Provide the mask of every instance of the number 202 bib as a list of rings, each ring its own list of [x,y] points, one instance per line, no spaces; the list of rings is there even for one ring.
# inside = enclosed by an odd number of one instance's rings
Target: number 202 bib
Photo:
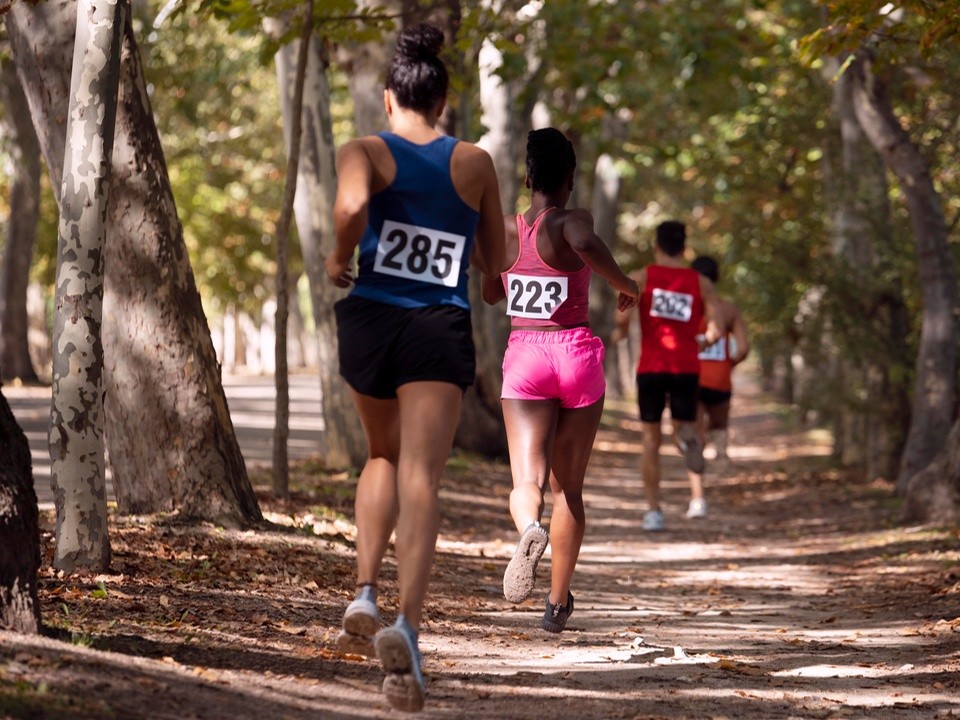
[[[672,291],[660,288],[654,288],[652,292],[652,299],[650,311],[651,316],[683,322],[689,322],[691,318],[694,298],[691,294]]]
[[[549,320],[554,312],[568,297],[568,277],[546,277],[512,274],[507,274],[507,285],[508,315],[523,318]]]
[[[458,286],[462,259],[466,243],[466,237],[432,229],[388,220],[383,223],[377,247],[374,272],[451,287]]]

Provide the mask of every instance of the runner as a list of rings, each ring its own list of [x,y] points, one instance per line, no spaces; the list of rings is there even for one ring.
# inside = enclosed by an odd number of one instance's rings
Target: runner
[[[337,157],[338,191],[335,206],[336,247],[325,263],[328,276],[338,287],[354,286],[349,296],[336,304],[341,374],[350,386],[368,443],[369,456],[358,481],[355,503],[357,530],[357,596],[345,611],[339,644],[343,649],[372,654],[371,641],[386,673],[382,691],[391,705],[405,711],[420,711],[425,701],[418,638],[422,608],[434,556],[438,527],[438,486],[459,419],[463,392],[475,379],[475,357],[467,292],[467,268],[471,259],[485,272],[496,276],[504,263],[503,226],[497,181],[490,155],[473,145],[443,135],[435,128],[447,97],[448,73],[438,55],[444,39],[440,30],[427,24],[404,29],[387,69],[384,102],[392,131],[351,141],[342,147]],[[377,580],[389,539],[395,528],[401,610],[394,626],[378,631]],[[358,272],[355,281],[350,265],[359,244]]]
[[[721,336],[716,323],[716,298],[713,283],[685,265],[683,257],[686,243],[685,225],[677,221],[664,221],[656,229],[655,263],[642,269],[634,276],[640,288],[639,316],[641,335],[641,349],[637,372],[638,401],[643,431],[642,477],[648,509],[644,516],[642,526],[647,532],[664,530],[664,519],[660,502],[660,449],[662,442],[661,416],[669,399],[674,441],[684,455],[691,491],[691,499],[688,514],[696,517],[698,507],[706,508],[703,493],[703,474],[705,467],[702,444],[695,429],[699,367],[699,330],[706,317],[705,343],[710,344]],[[626,336],[631,315],[620,312],[616,338]]]
[[[745,359],[749,351],[749,344],[746,327],[738,307],[730,300],[717,297],[718,324],[723,334],[718,341],[702,350],[699,355],[700,363],[698,412],[698,428],[703,445],[710,439],[714,443],[717,460],[727,460],[729,414],[732,394],[732,369]],[[719,267],[715,259],[709,256],[699,256],[691,263],[691,267],[716,285],[719,277]],[[702,503],[697,507],[691,506],[690,511],[700,516],[706,515],[706,504]]]
[[[588,305],[591,272],[597,272],[619,293],[618,306],[622,311],[634,306],[639,292],[637,284],[621,271],[604,243],[594,232],[592,215],[584,209],[565,209],[572,190],[576,159],[572,144],[557,128],[546,128],[528,133],[525,185],[532,191],[530,209],[507,220],[507,268],[500,280],[484,278],[484,299],[492,303],[506,297],[512,329],[503,364],[502,407],[506,426],[514,487],[510,497],[510,511],[521,538],[503,577],[504,597],[517,604],[530,596],[534,588],[536,568],[548,542],[548,532],[539,524],[544,508],[544,488],[549,479],[553,500],[549,537],[552,548],[552,580],[541,625],[548,632],[561,633],[574,607],[570,586],[585,530],[582,490],[587,465],[602,413],[605,388],[603,342],[589,330]]]

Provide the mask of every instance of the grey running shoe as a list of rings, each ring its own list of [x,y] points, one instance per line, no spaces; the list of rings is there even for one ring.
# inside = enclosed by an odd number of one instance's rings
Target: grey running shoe
[[[684,456],[684,460],[686,465],[689,470],[695,473],[700,473],[704,472],[705,466],[705,461],[703,455],[703,446],[700,440],[694,431],[690,430],[687,432],[682,432],[678,435],[677,442],[678,446]]]
[[[532,594],[535,584],[535,577],[537,566],[546,548],[549,537],[547,531],[537,523],[533,523],[524,530],[517,547],[505,571],[503,579],[503,591],[505,599],[512,603],[519,603],[524,601]]]
[[[662,512],[659,510],[650,510],[645,513],[643,518],[642,525],[643,530],[648,531],[662,531],[664,528],[664,518]]]
[[[708,514],[706,501],[703,499],[694,499],[689,502],[688,509],[686,513],[686,518],[704,518]]]
[[[542,621],[542,628],[547,631],[553,633],[559,633],[563,631],[568,620],[574,609],[574,597],[568,590],[567,605],[562,605],[559,603],[551,603],[549,593],[547,594],[545,611]]]
[[[418,712],[423,708],[425,700],[425,683],[421,667],[422,660],[414,632],[401,617],[393,626],[381,630],[374,639],[377,655],[386,674],[382,686],[382,692],[391,706],[397,709],[408,712]]]
[[[375,653],[373,642],[374,637],[380,627],[380,620],[377,605],[372,601],[364,597],[358,597],[348,605],[345,611],[342,623],[343,629],[337,639],[337,646],[342,652],[373,657]]]

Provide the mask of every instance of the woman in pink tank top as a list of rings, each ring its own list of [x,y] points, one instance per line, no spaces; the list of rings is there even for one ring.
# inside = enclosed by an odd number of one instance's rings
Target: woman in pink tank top
[[[499,280],[484,278],[484,299],[491,304],[506,298],[512,329],[503,364],[504,381],[501,399],[508,440],[514,488],[510,497],[510,513],[521,536],[515,552],[506,569],[503,582],[505,599],[518,604],[533,594],[536,567],[549,541],[552,546],[551,588],[546,598],[542,627],[549,632],[561,632],[574,608],[570,585],[586,527],[582,491],[586,469],[602,413],[605,388],[603,342],[594,336],[587,323],[590,276],[595,271],[619,292],[618,307],[624,310],[635,306],[639,292],[636,283],[622,272],[602,240],[595,234],[592,215],[584,209],[565,209],[571,193],[576,160],[572,144],[558,129],[548,128],[528,133],[525,186],[531,189],[531,208],[507,222],[507,267]],[[549,533],[539,524],[544,508],[544,488],[549,480],[553,501]]]

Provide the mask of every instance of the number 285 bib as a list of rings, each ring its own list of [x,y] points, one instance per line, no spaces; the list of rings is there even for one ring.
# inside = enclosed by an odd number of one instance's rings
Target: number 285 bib
[[[466,243],[466,237],[432,229],[388,220],[383,223],[378,243],[374,267],[374,272],[450,287],[458,286],[462,259]]]

